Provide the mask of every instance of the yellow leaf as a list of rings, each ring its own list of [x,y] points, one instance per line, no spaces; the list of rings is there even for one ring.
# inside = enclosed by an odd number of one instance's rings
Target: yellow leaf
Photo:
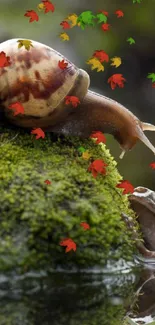
[[[73,13],[73,14],[68,15],[66,19],[67,20],[71,21],[71,28],[77,25],[77,21],[78,17],[77,15]]]
[[[120,66],[122,62],[121,63],[121,58],[119,57],[115,57],[110,60],[114,63],[111,63],[111,66],[115,66],[116,68]]]
[[[60,37],[63,41],[69,41],[70,38],[69,37],[67,33],[62,33],[61,32]]]
[[[92,65],[91,70],[97,69],[97,72],[104,71],[104,67],[101,63],[97,58],[94,57],[86,61],[86,63]]]
[[[33,47],[32,42],[33,41],[27,40],[20,40],[16,41],[20,44],[18,44],[18,48],[21,48],[23,46],[26,48],[24,49],[30,50],[30,47]]]
[[[40,11],[44,9],[45,9],[45,7],[44,3],[40,3],[39,5],[38,3],[37,9]]]
[[[90,152],[86,151],[82,153],[82,158],[86,160],[88,160],[91,156],[92,155],[88,153]]]

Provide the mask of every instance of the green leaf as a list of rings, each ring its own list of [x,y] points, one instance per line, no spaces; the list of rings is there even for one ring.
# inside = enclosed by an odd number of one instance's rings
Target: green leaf
[[[127,43],[128,42],[131,44],[129,45],[134,44],[135,44],[135,40],[131,37],[127,39]]]
[[[152,79],[152,82],[155,82],[155,73],[149,73],[147,77],[147,78]]]
[[[98,23],[102,23],[102,22],[106,23],[107,21],[107,16],[102,13],[100,13],[96,15],[97,20],[98,18]]]

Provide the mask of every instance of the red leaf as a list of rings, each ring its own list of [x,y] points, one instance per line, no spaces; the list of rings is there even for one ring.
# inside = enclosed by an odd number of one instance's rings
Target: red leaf
[[[45,134],[43,130],[41,128],[37,128],[33,130],[32,129],[31,134],[36,134],[36,139],[38,139],[42,137],[43,138],[45,138]]]
[[[48,179],[43,182],[46,183],[48,185],[52,184],[51,183],[51,181],[49,181]]]
[[[71,104],[74,106],[72,107],[77,107],[78,104],[80,104],[80,101],[78,97],[74,96],[66,96],[65,99],[66,100],[65,103],[66,105]]]
[[[109,61],[109,57],[107,53],[102,50],[96,50],[93,55],[93,57],[94,57],[98,58],[101,63],[105,61],[108,62]]]
[[[11,104],[7,107],[10,109],[15,109],[14,116],[18,115],[19,114],[24,114],[24,109],[23,105],[19,102],[16,102]]]
[[[106,23],[103,23],[101,26],[102,30],[104,31],[108,31],[110,28],[110,24]]]
[[[97,138],[96,143],[97,144],[102,143],[100,142],[106,143],[106,139],[103,133],[99,131],[94,132],[96,131],[94,131],[90,136],[92,138]]]
[[[81,228],[82,226],[84,230],[90,229],[90,225],[89,224],[85,222],[81,222],[80,224]]]
[[[70,24],[66,21],[62,21],[60,24],[63,28],[64,29],[70,29],[71,28]]]
[[[66,68],[68,65],[68,63],[64,61],[64,59],[58,62],[59,69],[60,67],[62,70],[66,69]]]
[[[72,250],[76,251],[76,244],[72,239],[68,238],[63,240],[60,242],[61,247],[62,246],[67,246],[65,251],[66,253]]]
[[[100,10],[98,11],[102,13],[106,16],[108,16],[108,12],[103,10]]]
[[[88,171],[91,171],[94,178],[96,178],[99,172],[100,173],[104,175],[106,174],[106,170],[105,167],[108,166],[103,160],[97,159],[99,160],[96,160],[90,164],[89,168],[88,166]]]
[[[155,162],[152,163],[151,162],[149,166],[153,169],[155,169]]]
[[[1,53],[0,51],[0,68],[6,67],[11,65],[10,58],[9,56],[6,56],[6,53],[2,51]]]
[[[42,0],[42,1],[44,5],[45,9],[44,13],[47,13],[51,11],[52,12],[56,11],[55,10],[55,7],[54,6],[50,1]]]
[[[155,88],[155,82],[153,83],[152,84],[152,88]]]
[[[33,10],[29,10],[23,15],[26,17],[30,17],[29,23],[30,23],[36,20],[37,22],[39,19],[39,17],[37,13]]]
[[[122,75],[123,74],[114,74],[108,79],[108,83],[112,84],[111,85],[112,90],[113,90],[117,87],[115,86],[120,86],[118,87],[122,88],[124,87],[124,83],[122,83],[126,81],[125,77],[124,79]]]
[[[115,13],[117,16],[117,18],[123,17],[124,15],[123,11],[121,10],[116,10]]]
[[[125,180],[123,181],[121,181],[121,183],[116,185],[117,188],[123,188],[124,189],[123,194],[133,193],[134,191],[134,187],[133,186],[129,181]]]

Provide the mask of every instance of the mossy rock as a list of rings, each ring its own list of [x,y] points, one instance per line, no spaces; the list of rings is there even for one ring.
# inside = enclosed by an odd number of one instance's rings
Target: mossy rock
[[[1,242],[0,249],[0,270],[20,269],[24,271],[31,269],[50,268],[55,269],[59,266],[66,269],[77,268],[86,268],[98,265],[104,266],[109,258],[116,260],[121,257],[131,261],[135,248],[130,232],[126,231],[126,227],[121,219],[121,211],[135,217],[133,211],[129,209],[128,196],[122,194],[122,190],[115,187],[122,178],[116,167],[116,163],[103,143],[98,145],[91,139],[82,140],[78,138],[59,136],[47,133],[45,138],[36,140],[35,136],[24,130],[1,127],[0,132],[0,235]],[[102,159],[108,164],[106,175],[99,174],[95,179],[87,169],[91,162],[96,159]],[[60,241],[65,238],[71,238],[77,245],[77,250],[65,253],[65,247],[60,246]],[[92,155],[89,160],[84,160],[77,149],[82,146]],[[90,225],[90,229],[85,231],[79,224],[84,221]],[[51,181],[50,185],[44,183],[47,179]]]

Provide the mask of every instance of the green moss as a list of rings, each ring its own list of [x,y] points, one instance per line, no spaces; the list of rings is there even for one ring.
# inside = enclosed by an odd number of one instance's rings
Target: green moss
[[[131,240],[131,234],[127,232],[120,215],[122,211],[134,217],[134,213],[129,209],[127,195],[122,195],[122,190],[115,187],[122,178],[117,171],[116,163],[104,145],[96,145],[92,139],[82,140],[78,138],[65,137],[47,134],[45,138],[37,140],[31,135],[22,130],[1,129],[0,156],[0,220],[1,224],[0,231],[1,244],[0,249],[0,268],[5,269],[22,266],[24,270],[49,266],[54,268],[58,265],[68,268],[73,266],[82,267],[88,267],[96,265],[105,265],[110,253],[112,259],[124,258],[131,259],[135,248]],[[90,162],[96,159],[103,159],[108,165],[106,175],[98,175],[96,179],[87,170]],[[65,253],[65,248],[59,245],[60,241],[68,237],[72,238],[77,244],[76,252]],[[91,160],[84,160],[77,150],[81,145],[91,153]],[[90,224],[90,230],[85,231],[79,224],[84,221]],[[47,179],[51,181],[50,186],[43,182]],[[18,136],[13,140],[17,132]]]

